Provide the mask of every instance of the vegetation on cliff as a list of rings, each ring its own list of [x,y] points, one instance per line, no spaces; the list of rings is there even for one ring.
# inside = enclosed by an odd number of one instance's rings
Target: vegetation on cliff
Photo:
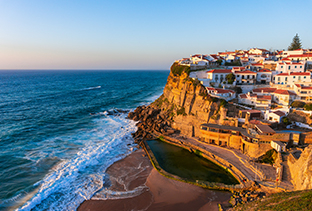
[[[257,211],[268,210],[272,211],[291,210],[295,211],[296,210],[304,211],[308,210],[312,210],[312,205],[311,201],[312,195],[312,190],[307,190],[309,191],[299,191],[289,192],[279,193],[273,194],[263,199],[236,206],[233,210],[238,211],[242,210]]]
[[[186,66],[180,65],[176,62],[174,63],[173,64],[170,69],[172,71],[170,72],[177,76],[181,76],[181,75],[183,72],[187,74],[188,76],[191,71],[189,66]]]

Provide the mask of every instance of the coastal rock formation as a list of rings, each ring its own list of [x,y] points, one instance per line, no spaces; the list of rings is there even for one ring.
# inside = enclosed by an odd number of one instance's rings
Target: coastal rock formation
[[[134,135],[134,139],[139,140],[149,137],[153,130],[161,132],[170,133],[179,132],[188,136],[200,136],[200,125],[204,123],[222,123],[227,120],[226,124],[231,125],[235,125],[235,121],[231,120],[225,119],[228,109],[224,107],[226,101],[210,97],[205,88],[198,79],[193,79],[188,76],[189,71],[186,66],[180,66],[174,63],[171,68],[163,94],[154,102],[151,105],[138,107],[134,112],[130,113],[128,117],[136,121],[141,121],[138,124],[138,130]]]
[[[291,154],[288,158],[288,163],[290,170],[292,179],[292,183],[294,184],[296,190],[299,190],[312,189],[312,145],[309,146],[303,151],[299,159],[297,161]]]

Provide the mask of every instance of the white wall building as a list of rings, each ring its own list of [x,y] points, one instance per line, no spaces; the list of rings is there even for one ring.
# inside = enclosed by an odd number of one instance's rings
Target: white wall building
[[[233,72],[229,69],[212,69],[214,70],[210,70],[206,72],[207,74],[207,79],[210,79],[211,82],[222,83],[220,82],[226,81],[226,75],[230,74],[231,73]]]
[[[286,84],[303,83],[310,83],[311,81],[311,73],[309,72],[292,72],[290,73],[280,73],[274,76],[272,82],[276,84],[282,84],[282,85]]]
[[[211,96],[224,99],[228,101],[234,99],[236,97],[236,93],[234,91],[225,89],[209,87],[206,87],[208,94],[212,95]]]
[[[236,84],[255,84],[256,82],[256,77],[257,73],[256,72],[248,71],[250,70],[247,70],[243,71],[235,71],[234,74],[236,78]]]
[[[304,72],[305,64],[302,62],[292,62],[291,60],[287,59],[287,61],[285,60],[282,62],[278,62],[276,68],[276,73],[282,73],[299,72]]]
[[[294,101],[298,98],[297,97],[296,93],[292,91],[286,90],[284,90],[278,89],[274,91],[273,94],[274,95],[273,100],[280,105],[288,106],[289,105]]]
[[[271,82],[272,76],[272,72],[270,70],[266,69],[260,69],[257,73],[256,79],[258,83],[265,84],[267,84]]]

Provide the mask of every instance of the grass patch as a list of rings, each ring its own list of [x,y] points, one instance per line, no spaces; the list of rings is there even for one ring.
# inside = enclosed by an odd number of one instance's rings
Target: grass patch
[[[299,191],[289,192],[279,193],[273,194],[268,197],[264,199],[258,200],[254,202],[250,202],[245,204],[236,206],[233,210],[251,210],[258,211],[267,210],[274,211],[289,210],[296,211],[298,210],[303,211],[312,210],[312,205],[311,201],[312,197],[312,190],[307,190],[309,191]]]

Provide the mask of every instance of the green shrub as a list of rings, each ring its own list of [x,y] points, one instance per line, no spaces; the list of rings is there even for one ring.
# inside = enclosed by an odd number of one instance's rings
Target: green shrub
[[[177,115],[181,115],[185,116],[186,115],[185,110],[184,106],[183,108],[182,106],[181,108],[177,110]]]
[[[277,151],[274,149],[270,149],[272,150],[267,151],[260,161],[262,163],[267,163],[272,165],[277,157]]]
[[[188,76],[191,71],[189,66],[180,65],[176,62],[174,63],[173,63],[170,69],[171,69],[171,71],[174,75],[178,75],[180,76],[183,72],[187,73]]]
[[[220,107],[224,107],[227,103],[227,101],[223,99],[221,99],[220,102]]]
[[[291,123],[288,117],[284,117],[283,116],[282,121],[285,125],[287,125],[291,124]]]
[[[308,111],[311,111],[312,109],[312,103],[308,103],[304,105],[304,109]]]
[[[305,106],[305,103],[301,101],[295,101],[291,103],[292,108],[293,107],[296,107],[299,108],[297,107],[302,108]]]

